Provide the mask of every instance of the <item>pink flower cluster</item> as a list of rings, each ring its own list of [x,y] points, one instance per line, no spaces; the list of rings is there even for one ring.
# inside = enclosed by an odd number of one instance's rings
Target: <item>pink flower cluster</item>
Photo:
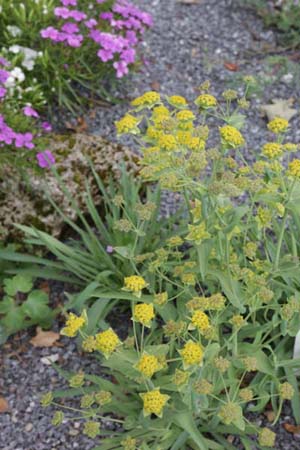
[[[121,78],[129,72],[129,65],[134,63],[136,59],[136,50],[135,48],[146,28],[151,27],[153,23],[151,15],[141,10],[126,0],[116,0],[111,10],[99,13],[96,3],[100,4],[104,4],[107,0],[94,0],[95,4],[93,9],[89,10],[90,18],[86,13],[76,9],[71,9],[68,7],[73,6],[77,8],[77,0],[60,0],[63,6],[54,8],[54,15],[60,22],[59,27],[50,26],[40,31],[42,38],[51,40],[56,43],[64,42],[68,46],[76,48],[81,47],[87,39],[92,39],[99,47],[97,55],[101,61],[105,63],[110,60],[116,72],[116,77]],[[107,30],[109,24],[109,32]]]
[[[6,123],[4,115],[0,113],[0,148],[6,146],[12,146],[18,149],[23,148],[31,150],[36,147],[33,141],[35,137],[31,132],[20,133],[14,130]],[[9,76],[9,72],[1,67],[9,66],[9,62],[0,56],[0,106],[4,102],[7,91],[5,87],[5,84]],[[50,167],[55,161],[54,157],[49,150],[46,150],[37,154],[37,160],[40,167]],[[28,105],[23,108],[24,116],[38,119],[40,114]],[[47,122],[43,122],[41,125],[43,131],[51,131],[51,125]],[[44,154],[46,154],[46,160],[44,155]]]

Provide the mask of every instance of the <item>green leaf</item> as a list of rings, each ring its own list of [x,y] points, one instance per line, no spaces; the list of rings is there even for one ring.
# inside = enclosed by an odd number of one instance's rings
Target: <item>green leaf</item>
[[[25,328],[25,317],[21,307],[15,306],[6,314],[6,316],[1,319],[0,323],[3,325],[9,335],[10,334],[14,333],[24,328]]]
[[[173,417],[173,422],[182,429],[188,433],[190,437],[198,447],[199,450],[208,450],[208,447],[206,443],[204,438],[197,428],[193,417],[191,412],[187,411],[184,411],[177,414]]]
[[[49,316],[53,316],[52,310],[47,306],[48,300],[48,295],[44,291],[38,290],[33,290],[29,295],[26,301],[22,304],[21,308],[25,316],[29,316],[32,320],[36,322],[40,322],[44,320],[48,321]]]
[[[300,424],[300,398],[298,381],[296,376],[293,370],[289,368],[285,367],[285,372],[287,377],[287,381],[292,385],[295,391],[295,394],[292,399],[291,402],[294,418],[297,424]]]
[[[0,302],[0,314],[7,314],[10,310],[12,308],[15,306],[15,302],[13,298],[8,296],[4,296],[4,297]]]
[[[12,278],[4,279],[4,288],[5,292],[9,295],[14,296],[19,292],[25,293],[29,292],[32,288],[33,285],[32,278],[28,276],[19,274]]]

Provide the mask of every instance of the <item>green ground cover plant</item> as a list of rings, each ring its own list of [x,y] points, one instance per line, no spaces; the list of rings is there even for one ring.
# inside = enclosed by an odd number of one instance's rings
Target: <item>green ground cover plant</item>
[[[39,325],[45,328],[50,327],[57,312],[49,306],[49,297],[47,293],[39,289],[35,289],[32,277],[21,275],[5,278],[2,283],[3,298],[0,302],[0,346],[10,335],[34,325]]]
[[[115,125],[119,133],[132,133],[139,142],[143,154],[141,176],[148,182],[157,182],[162,188],[182,193],[186,214],[172,226],[173,234],[161,241],[155,251],[142,254],[137,247],[117,254],[128,269],[115,283],[102,281],[93,294],[99,299],[127,303],[132,316],[128,323],[128,337],[121,340],[113,326],[100,320],[91,326],[88,306],[83,301],[81,314],[68,313],[62,334],[71,338],[77,336],[83,351],[94,355],[103,369],[103,376],[80,372],[76,374],[60,373],[68,380],[70,388],[64,391],[47,393],[42,399],[42,405],[58,407],[52,422],[58,426],[64,420],[83,419],[83,433],[94,439],[101,436],[101,443],[95,443],[95,449],[158,450],[209,449],[216,450],[236,448],[225,439],[228,434],[236,436],[247,450],[253,446],[253,436],[257,436],[257,448],[274,448],[276,436],[270,427],[260,427],[249,419],[248,412],[261,412],[269,402],[275,413],[274,423],[278,420],[284,401],[290,400],[296,422],[300,423],[300,399],[295,369],[299,368],[300,360],[291,358],[294,338],[299,329],[300,298],[299,293],[299,216],[300,160],[292,156],[299,146],[284,139],[290,123],[278,116],[268,124],[267,142],[258,152],[255,162],[248,163],[242,150],[246,145],[246,137],[241,132],[249,102],[232,90],[225,91],[219,101],[210,93],[207,81],[192,106],[181,96],[162,97],[156,92],[148,92],[132,102],[132,110]],[[209,148],[209,129],[205,121],[211,115],[220,122],[218,147]],[[76,398],[72,407],[60,402],[63,396]],[[115,424],[114,432],[100,427],[103,421]],[[121,219],[117,217],[115,222],[119,228]],[[35,229],[29,234],[39,236]]]
[[[254,7],[262,17],[266,25],[276,28],[279,32],[279,38],[281,43],[286,46],[294,47],[298,47],[300,44],[300,5],[298,0],[285,0],[278,5],[274,0],[273,4],[265,0],[246,0],[246,4]],[[243,2],[244,7],[245,2]]]

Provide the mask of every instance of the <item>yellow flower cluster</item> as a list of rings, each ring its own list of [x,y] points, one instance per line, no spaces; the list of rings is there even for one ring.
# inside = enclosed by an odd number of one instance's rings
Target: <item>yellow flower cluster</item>
[[[287,174],[295,178],[300,178],[300,161],[299,159],[295,159],[289,163],[288,170]]]
[[[118,134],[127,133],[129,133],[133,131],[138,131],[137,126],[140,120],[130,114],[126,114],[123,118],[118,121],[115,122],[116,127],[117,131]]]
[[[176,118],[180,121],[184,121],[182,122],[189,121],[193,121],[195,118],[195,116],[192,111],[188,110],[181,110],[176,114]]]
[[[275,445],[276,435],[274,432],[269,429],[265,427],[266,428],[262,428],[259,434],[259,444],[262,446],[266,447],[270,447],[274,448]]]
[[[136,293],[140,292],[140,291],[146,287],[147,287],[147,284],[143,277],[135,275],[127,277],[124,278],[124,286],[126,290]]]
[[[199,364],[201,364],[203,357],[203,349],[201,345],[190,340],[185,344],[183,348],[180,352],[182,358],[185,366],[189,366]]]
[[[187,102],[185,98],[181,96],[175,95],[168,98],[170,104],[176,107],[183,107],[187,105]]]
[[[289,125],[289,122],[285,119],[279,117],[275,117],[272,121],[269,122],[267,126],[269,130],[276,134],[284,133],[287,129]]]
[[[208,108],[215,107],[217,104],[217,100],[213,95],[207,94],[201,94],[200,97],[199,95],[195,101],[195,104],[201,108]]]
[[[147,416],[151,414],[154,414],[161,418],[162,414],[162,411],[169,398],[169,396],[161,393],[159,389],[154,389],[154,390],[141,394],[140,395],[143,401],[143,407],[144,415]]]
[[[111,328],[107,330],[99,333],[95,336],[96,343],[95,341],[95,349],[101,352],[107,357],[111,355],[116,349],[117,347],[120,343],[120,341],[116,333],[115,333]]]
[[[207,232],[205,222],[200,223],[202,224],[196,225],[188,225],[189,233],[186,237],[186,240],[195,241],[196,244],[201,244],[202,241],[211,237],[209,232]]]
[[[158,146],[163,150],[168,151],[172,151],[176,149],[177,145],[176,139],[173,135],[169,134],[161,134],[163,135],[159,136],[158,142]]]
[[[204,331],[208,329],[210,325],[210,322],[208,316],[203,311],[199,310],[196,310],[191,319],[192,324],[201,331]]]
[[[156,356],[144,354],[139,361],[136,367],[139,372],[140,372],[147,377],[150,378],[152,377],[154,373],[160,369],[160,365],[158,360]]]
[[[158,103],[160,100],[160,94],[154,91],[148,91],[141,96],[135,99],[131,102],[132,106],[136,107],[145,106],[153,106],[151,105]]]
[[[265,156],[269,159],[275,159],[283,155],[283,149],[281,144],[275,142],[271,142],[265,144],[262,151],[264,156]]]
[[[165,305],[167,303],[168,299],[168,293],[166,292],[161,292],[163,293],[158,293],[154,295],[154,303],[160,306]]]
[[[152,304],[141,303],[134,306],[133,320],[138,322],[148,327],[151,326],[151,321],[155,316],[154,309]]]
[[[87,320],[84,313],[79,316],[74,315],[76,314],[70,313],[66,321],[66,326],[61,330],[60,334],[70,337],[75,337],[78,331],[86,324]]]
[[[220,134],[223,141],[227,144],[234,148],[236,148],[245,144],[245,141],[241,133],[235,127],[228,125],[226,125],[220,128]]]

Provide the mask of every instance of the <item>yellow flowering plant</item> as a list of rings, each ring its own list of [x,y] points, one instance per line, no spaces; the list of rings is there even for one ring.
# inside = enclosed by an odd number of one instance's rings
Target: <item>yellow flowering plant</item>
[[[211,95],[207,83],[202,85],[200,94],[205,96],[191,104],[181,96],[163,97],[152,92],[138,98],[129,114],[136,118],[133,132],[142,150],[141,175],[147,184],[155,182],[162,188],[180,194],[184,205],[181,220],[170,221],[172,234],[156,240],[157,246],[150,253],[122,252],[118,254],[128,269],[120,282],[96,288],[100,300],[127,302],[131,310],[128,320],[128,337],[120,339],[117,329],[109,328],[101,321],[95,329],[88,322],[93,319],[89,314],[83,328],[75,323],[83,350],[96,356],[106,376],[87,374],[65,375],[80,406],[74,406],[74,416],[86,422],[83,431],[94,439],[101,436],[95,450],[129,449],[134,450],[232,450],[233,446],[225,439],[228,434],[235,436],[246,449],[252,448],[254,435],[258,449],[274,448],[276,437],[271,425],[259,427],[250,413],[263,411],[267,403],[273,407],[275,423],[280,416],[284,401],[290,401],[296,422],[300,424],[300,402],[296,370],[300,367],[299,359],[292,359],[294,338],[299,330],[300,296],[300,245],[297,237],[300,232],[300,161],[293,154],[298,145],[285,141],[286,123],[277,119],[266,129],[267,141],[249,163],[247,156],[247,137],[243,131],[245,100],[233,91],[226,91],[220,101]],[[218,122],[219,145],[210,149],[207,119],[211,114]],[[44,405],[52,404],[67,411],[65,419],[72,419],[72,411],[58,402],[55,393],[42,400]],[[106,421],[118,424],[108,433],[101,430]],[[66,322],[66,328],[73,334],[72,323]],[[103,402],[103,390],[110,401]],[[59,424],[59,416],[55,416],[54,423]]]

